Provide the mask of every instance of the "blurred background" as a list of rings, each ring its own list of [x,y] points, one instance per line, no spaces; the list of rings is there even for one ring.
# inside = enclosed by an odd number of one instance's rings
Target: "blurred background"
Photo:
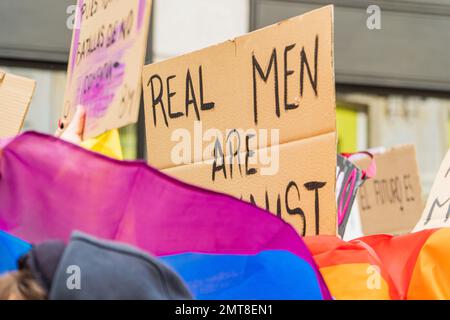
[[[389,0],[381,1],[347,0],[324,1],[320,0],[153,0],[152,20],[146,63],[162,60],[217,43],[327,4],[335,4],[335,64],[337,95],[337,120],[339,139],[339,152],[352,152],[378,146],[390,146],[403,143],[415,143],[424,191],[428,192],[447,149],[450,145],[450,0]],[[0,0],[0,68],[37,80],[37,89],[23,129],[51,133],[55,131],[63,100],[66,67],[72,31],[66,26],[76,0]],[[145,130],[143,114],[138,124],[121,129],[121,137],[126,159],[145,158]],[[375,9],[370,5],[377,5],[380,10]]]

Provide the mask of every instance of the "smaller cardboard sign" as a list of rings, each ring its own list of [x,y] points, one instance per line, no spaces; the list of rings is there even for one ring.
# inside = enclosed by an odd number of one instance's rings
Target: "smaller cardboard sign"
[[[23,125],[35,89],[36,83],[34,80],[10,74],[0,70],[0,138],[11,137],[17,135],[20,131]]]
[[[414,231],[418,231],[426,229],[446,227],[450,227],[450,149],[446,155],[441,165],[433,185],[424,210],[420,220],[414,229]]]
[[[363,171],[342,155],[338,155],[337,160],[336,190],[337,209],[338,217],[338,234],[342,237],[344,236],[350,213],[357,195],[358,188],[364,183]]]
[[[69,62],[64,104],[62,117],[70,121],[78,104],[83,105],[87,111],[86,127],[84,133],[84,138],[91,138],[109,130],[121,127],[137,121],[138,117],[142,87],[141,82],[141,74],[146,52],[151,5],[151,0],[121,0],[109,1],[87,0],[78,0],[76,17]]]
[[[417,222],[423,209],[422,193],[415,149],[414,145],[405,145],[392,148],[382,153],[375,154],[374,157],[377,170],[375,176],[367,181],[359,188],[357,200],[362,230],[364,235],[382,234],[383,233],[397,235],[407,233],[413,229]],[[371,160],[368,156],[352,161],[362,169],[367,168]]]

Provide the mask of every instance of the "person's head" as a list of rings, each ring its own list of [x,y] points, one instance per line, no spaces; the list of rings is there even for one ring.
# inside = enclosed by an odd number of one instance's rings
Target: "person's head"
[[[0,300],[83,300],[102,299],[113,300],[117,299],[158,300],[174,299],[179,300],[192,299],[192,296],[182,279],[172,270],[158,259],[134,247],[112,241],[101,240],[75,231],[67,245],[60,241],[47,241],[32,247],[30,251],[20,258],[18,262],[18,271],[9,273],[0,278]]]
[[[38,284],[30,270],[21,270],[19,271],[11,272],[0,276],[0,300],[44,300],[48,299],[47,292]]]
[[[0,276],[0,300],[48,300],[54,275],[66,247],[63,241],[47,241],[34,246],[25,254],[20,257],[17,262],[18,271],[11,272]]]

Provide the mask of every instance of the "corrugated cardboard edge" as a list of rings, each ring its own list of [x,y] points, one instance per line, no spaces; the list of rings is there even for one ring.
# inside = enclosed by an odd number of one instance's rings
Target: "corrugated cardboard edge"
[[[0,86],[6,77],[12,77],[24,82],[28,82],[32,84],[32,88],[31,93],[27,102],[26,103],[25,108],[25,112],[19,127],[19,131],[17,134],[23,129],[24,122],[29,110],[30,105],[35,93],[36,87],[36,81],[32,79],[26,77],[20,76],[10,73],[6,73],[5,71],[1,70],[0,71]]]
[[[36,90],[36,85],[37,85],[36,81],[32,79],[20,77],[22,78],[32,82],[32,90],[28,101],[27,102],[25,110],[25,113],[21,123],[20,126],[19,132],[22,131],[24,125],[25,119],[27,115],[33,98]]]
[[[24,81],[28,81],[28,82],[32,83],[32,90],[29,98],[26,104],[24,118],[23,116],[22,121],[20,125],[19,132],[23,129],[24,122],[29,110],[30,105],[35,93],[36,89],[36,81],[32,79],[24,77],[19,77],[21,76],[14,75],[14,77],[20,78]]]

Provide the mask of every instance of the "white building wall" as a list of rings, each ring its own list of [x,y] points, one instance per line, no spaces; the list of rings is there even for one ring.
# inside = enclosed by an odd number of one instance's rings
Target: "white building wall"
[[[249,31],[250,4],[250,0],[154,0],[153,43],[153,57],[155,61],[161,60],[200,49],[215,44],[234,38]]]

